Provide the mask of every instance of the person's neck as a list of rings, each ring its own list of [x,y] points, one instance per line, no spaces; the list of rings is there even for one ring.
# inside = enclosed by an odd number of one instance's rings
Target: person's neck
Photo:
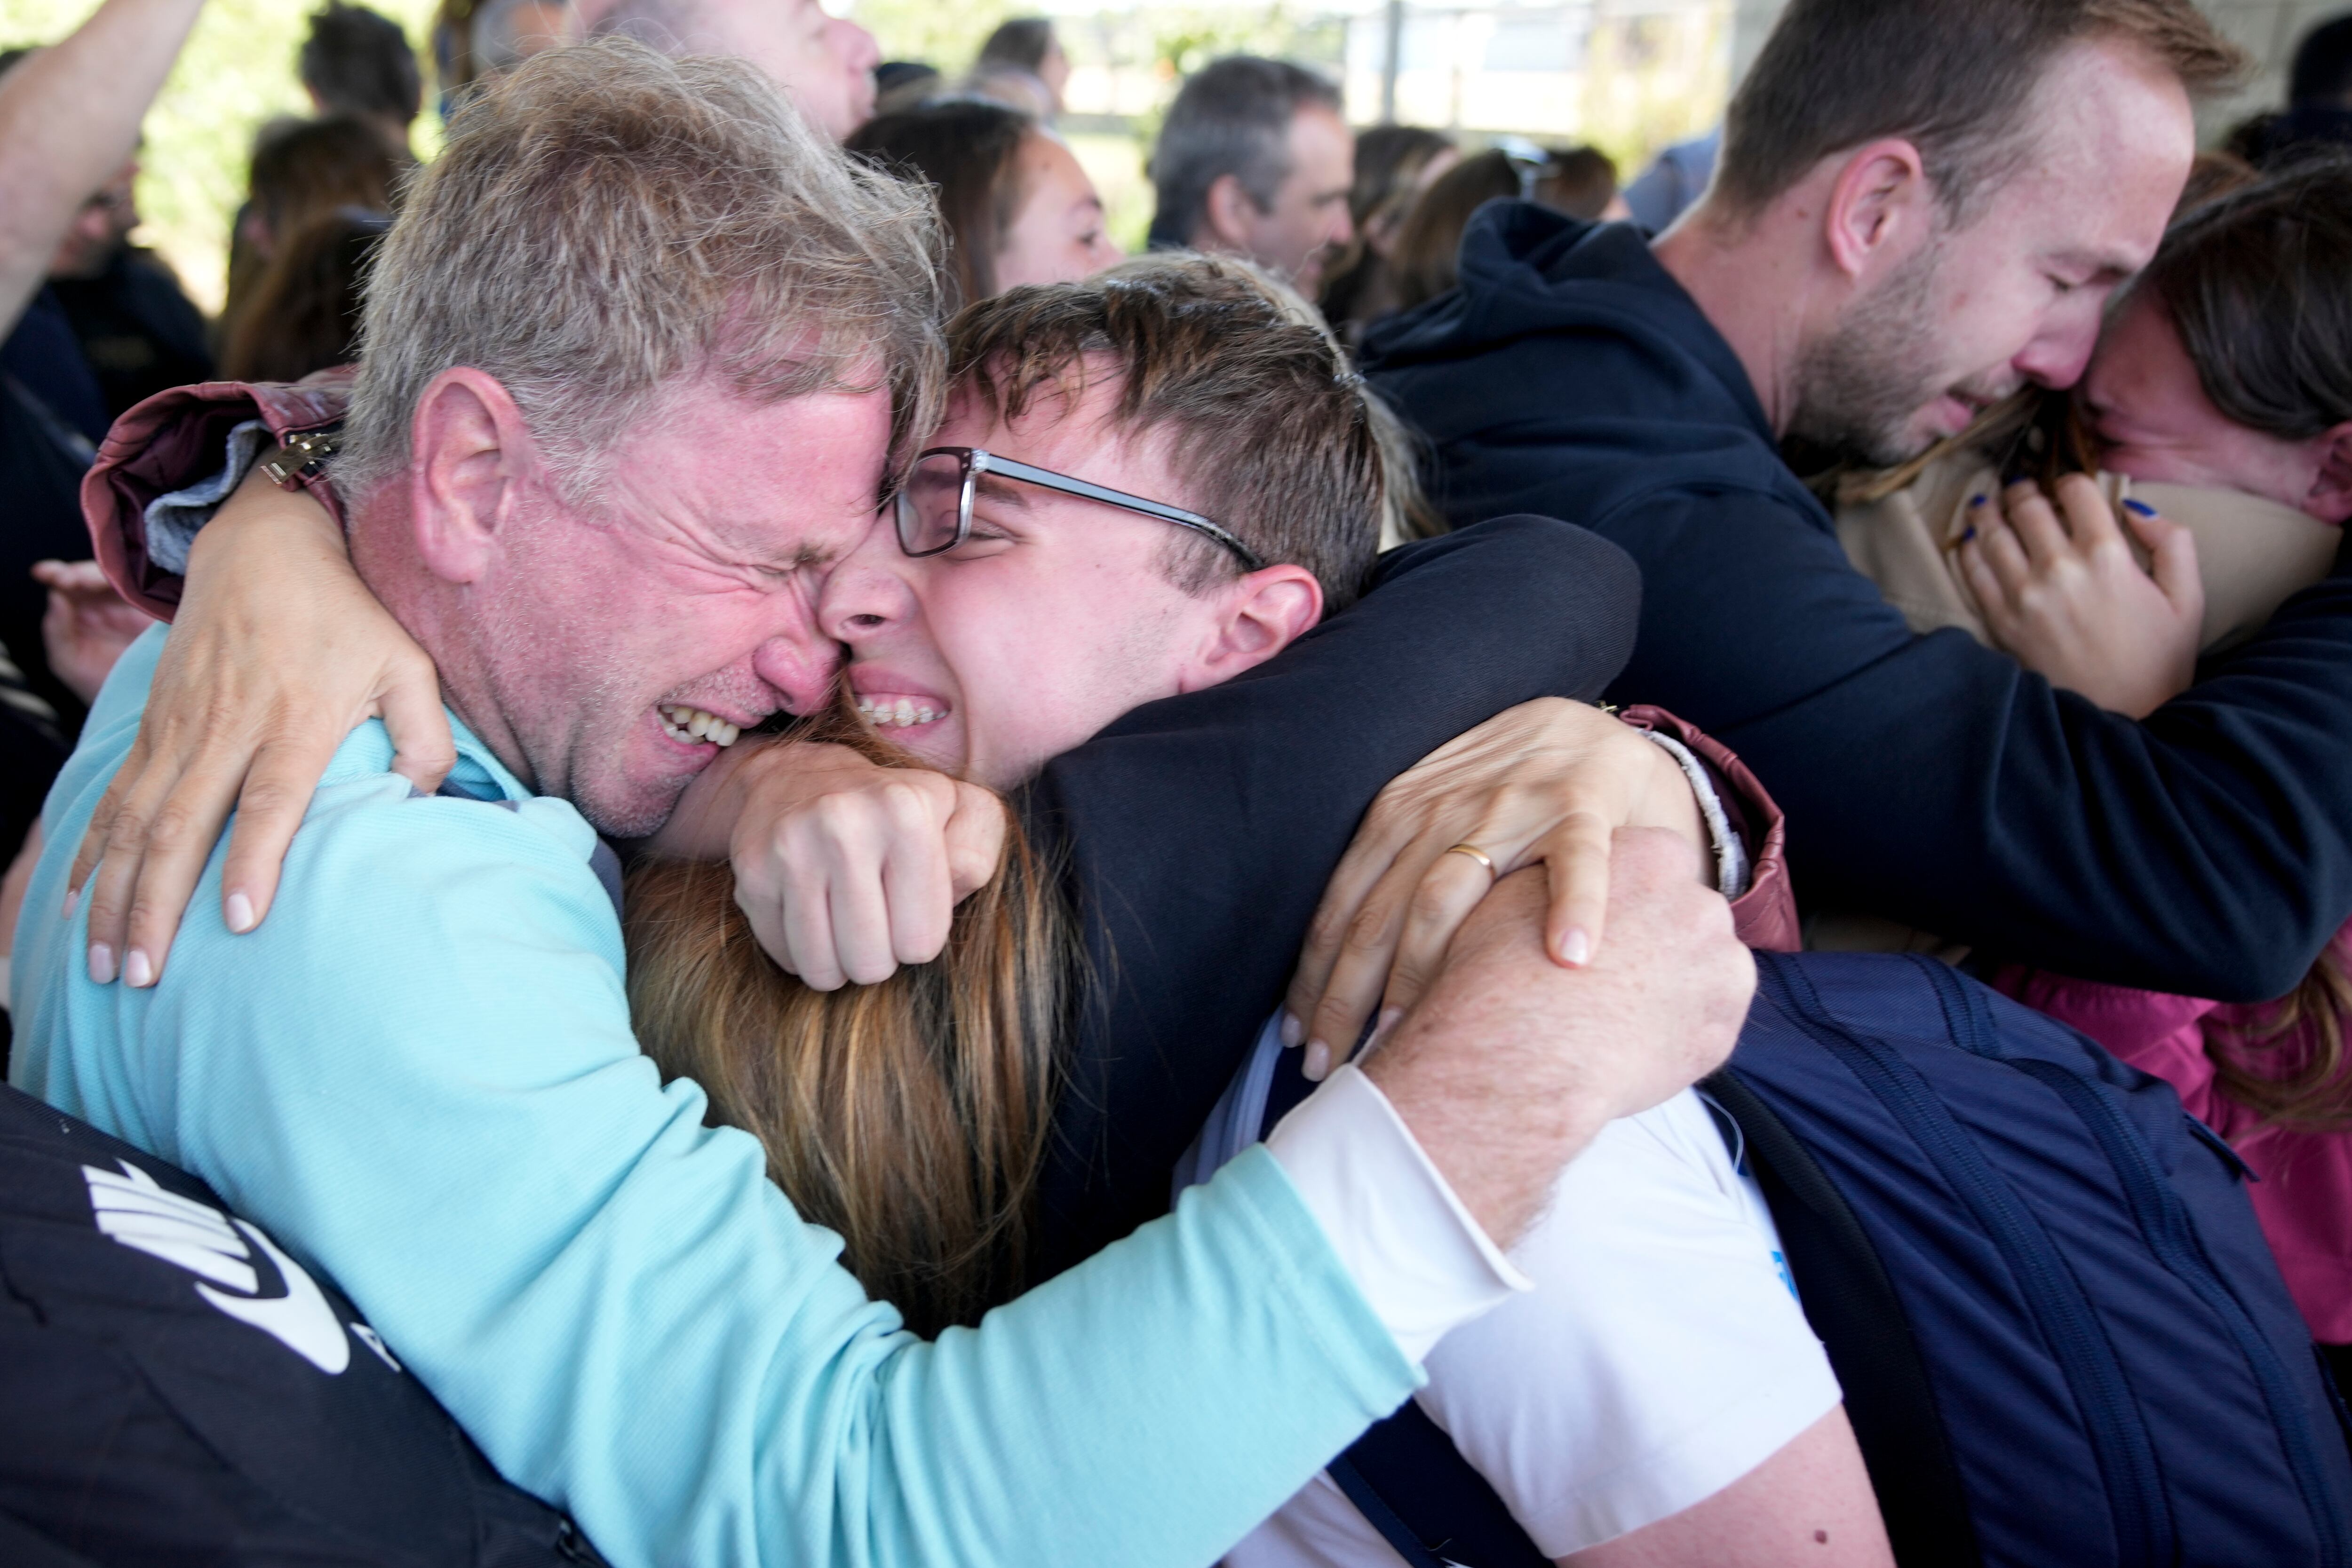
[[[1796,408],[1797,375],[1813,280],[1810,251],[1777,204],[1754,216],[1727,214],[1706,201],[1652,243],[1655,259],[1689,296],[1738,359],[1776,437],[1785,434]]]
[[[478,608],[468,603],[467,588],[436,577],[418,557],[404,487],[396,482],[346,507],[352,564],[365,586],[434,662],[444,704],[526,789],[537,792],[539,788],[517,735],[504,718],[488,677],[488,642]]]

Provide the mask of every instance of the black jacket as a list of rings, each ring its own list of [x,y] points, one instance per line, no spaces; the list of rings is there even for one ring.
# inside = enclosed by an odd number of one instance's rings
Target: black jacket
[[[1432,442],[1442,504],[1456,517],[1531,509],[1577,521],[1630,551],[1643,572],[1643,611],[1635,654],[1608,695],[1666,706],[1738,751],[1785,809],[1793,886],[1810,904],[1870,911],[2085,977],[2237,1000],[2275,997],[2294,986],[2352,908],[2352,563],[2283,607],[2264,632],[2210,667],[2196,687],[2140,723],[2102,711],[1955,630],[1917,636],[1843,557],[1828,514],[1779,458],[1772,432],[1738,358],[1630,225],[1590,225],[1519,203],[1486,206],[1465,235],[1459,289],[1374,330],[1366,346],[1367,371]]]
[[[1090,972],[1074,1029],[1040,1199],[1038,1278],[1069,1267],[1168,1208],[1171,1173],[1282,998],[1316,904],[1373,796],[1435,747],[1509,706],[1543,695],[1591,699],[1622,664],[1631,648],[1640,581],[1623,553],[1584,531],[1538,516],[1503,518],[1384,556],[1374,591],[1250,674],[1211,689],[1144,706],[1052,763],[1023,798],[1032,837],[1064,861]]]

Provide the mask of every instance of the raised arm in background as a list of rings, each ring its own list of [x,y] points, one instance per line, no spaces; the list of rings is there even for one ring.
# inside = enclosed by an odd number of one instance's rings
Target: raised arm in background
[[[204,0],[107,0],[67,39],[37,52],[0,78],[0,335],[10,329],[42,283],[53,256],[79,207],[131,156],[142,122],[189,34]]]

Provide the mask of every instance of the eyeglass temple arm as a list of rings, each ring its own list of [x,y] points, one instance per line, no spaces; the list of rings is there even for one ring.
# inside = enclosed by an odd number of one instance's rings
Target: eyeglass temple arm
[[[1170,505],[1097,485],[1079,478],[1036,467],[993,454],[975,451],[971,462],[972,473],[989,472],[1167,520],[1203,532],[1234,550],[1255,570],[1263,568],[1262,559],[1231,533],[1205,517]]]

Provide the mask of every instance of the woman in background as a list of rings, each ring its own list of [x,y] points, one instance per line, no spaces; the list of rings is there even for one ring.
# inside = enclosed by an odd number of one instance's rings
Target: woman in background
[[[1626,216],[1613,162],[1595,148],[1580,147],[1561,152],[1497,148],[1462,160],[1431,183],[1402,224],[1391,251],[1392,309],[1408,310],[1454,287],[1462,235],[1472,215],[1486,203],[1496,199],[1525,199],[1587,221],[1605,221]]]
[[[1000,25],[981,46],[971,74],[971,89],[982,96],[1034,109],[1037,119],[1048,123],[1064,110],[1064,93],[1071,74],[1071,65],[1050,19],[1043,16],[1013,18]]]
[[[352,363],[357,359],[364,272],[391,221],[386,213],[346,205],[311,218],[284,242],[253,288],[245,308],[229,328],[221,358],[221,374],[227,379],[253,382],[296,382],[318,371]]]
[[[1459,162],[1461,153],[1450,138],[1436,131],[1407,125],[1379,125],[1363,130],[1356,137],[1354,178],[1349,199],[1355,237],[1328,274],[1318,304],[1334,330],[1351,344],[1370,320],[1396,308],[1391,261],[1400,229],[1428,186]]]
[[[851,135],[845,146],[893,173],[929,184],[935,191],[949,235],[951,309],[1017,286],[1078,281],[1119,260],[1123,253],[1105,229],[1103,204],[1089,177],[1065,143],[1028,116],[1001,104],[975,99],[949,99],[877,117]]]
[[[310,222],[347,206],[377,213],[389,212],[394,190],[405,162],[389,147],[379,128],[352,117],[332,117],[320,120],[280,120],[265,126],[256,138],[247,199],[233,227],[226,302],[218,329],[224,344],[235,336],[262,277],[287,241]]]

